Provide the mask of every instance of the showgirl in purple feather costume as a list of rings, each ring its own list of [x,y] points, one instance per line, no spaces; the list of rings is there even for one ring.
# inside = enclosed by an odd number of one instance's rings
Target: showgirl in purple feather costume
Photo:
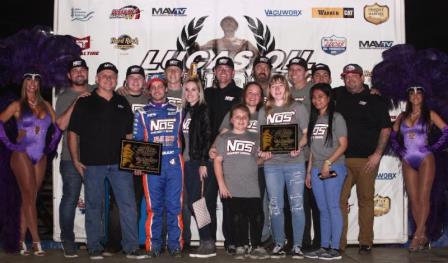
[[[391,147],[402,160],[404,179],[416,228],[409,248],[411,252],[423,249],[429,240],[435,240],[440,237],[443,227],[443,210],[446,205],[443,201],[443,193],[446,189],[447,183],[447,166],[442,164],[448,161],[446,150],[448,139],[448,127],[442,118],[447,119],[448,107],[448,55],[436,50],[430,49],[417,52],[411,45],[397,45],[383,53],[383,61],[374,68],[372,74],[372,84],[381,91],[383,95],[392,99],[392,104],[397,105],[401,101],[406,101],[406,110],[398,116],[391,134]],[[441,118],[436,112],[442,115]]]
[[[50,104],[44,101],[40,95],[41,87],[61,86],[67,83],[66,74],[69,63],[73,58],[80,56],[80,50],[71,36],[56,36],[43,29],[37,27],[31,30],[23,30],[8,38],[0,40],[0,85],[3,95],[7,85],[22,83],[21,99],[15,101],[9,96],[1,96],[0,105],[0,204],[0,239],[6,252],[20,251],[22,255],[30,254],[25,244],[26,231],[29,230],[33,240],[34,255],[44,255],[40,245],[40,241],[37,229],[36,200],[38,190],[44,178],[47,156],[51,156],[55,151],[61,135],[60,131],[54,123],[54,112]],[[51,141],[47,144],[46,139],[47,129],[51,134]],[[16,119],[17,128],[13,125]]]

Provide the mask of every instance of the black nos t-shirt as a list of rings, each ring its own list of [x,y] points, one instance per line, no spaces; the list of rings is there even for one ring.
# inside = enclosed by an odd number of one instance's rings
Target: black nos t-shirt
[[[90,96],[79,99],[76,104],[71,117],[68,129],[79,136],[80,152],[80,161],[85,165],[104,165],[119,164],[120,154],[121,139],[125,138],[126,134],[132,134],[132,129],[133,117],[130,105],[124,97],[114,93],[113,97],[109,101],[99,96],[95,89]]]
[[[344,86],[333,89],[336,101],[336,111],[340,112],[346,121],[347,127],[348,148],[345,153],[346,158],[366,158],[374,152],[377,146],[381,129],[391,127],[391,123],[388,109],[383,97],[376,95],[371,95],[367,85],[362,93],[354,94],[349,93]]]

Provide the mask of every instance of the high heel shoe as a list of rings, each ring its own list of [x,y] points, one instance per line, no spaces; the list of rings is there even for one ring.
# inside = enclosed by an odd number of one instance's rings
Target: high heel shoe
[[[25,256],[29,256],[30,254],[30,252],[27,247],[25,242],[24,241],[20,241],[20,255]]]
[[[33,242],[33,254],[36,256],[45,256],[46,254],[44,250],[42,249],[41,244],[40,242]]]
[[[419,244],[418,248],[420,251],[428,249],[430,249],[430,243],[427,237],[426,236],[423,236],[419,237]]]
[[[419,251],[419,247],[420,241],[418,237],[416,236],[414,236],[411,242],[411,243],[408,248],[408,251],[411,253]]]

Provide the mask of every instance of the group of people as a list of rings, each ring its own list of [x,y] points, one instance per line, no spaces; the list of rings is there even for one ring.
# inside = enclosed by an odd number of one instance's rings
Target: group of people
[[[72,84],[57,97],[56,111],[40,97],[40,77],[35,71],[24,75],[21,98],[0,114],[0,140],[12,151],[11,166],[22,193],[20,254],[28,256],[31,252],[24,241],[28,229],[33,239],[32,254],[44,255],[37,230],[36,196],[43,179],[47,154],[55,149],[64,130],[60,167],[63,183],[63,195],[59,209],[62,242],[65,257],[78,257],[73,229],[75,212],[82,183],[85,187],[87,248],[91,259],[101,259],[110,254],[107,247],[118,247],[128,258],[141,259],[158,256],[166,250],[172,257],[180,257],[189,245],[189,216],[199,219],[205,215],[193,207],[204,198],[212,222],[199,227],[200,246],[189,251],[189,257],[206,258],[216,256],[216,205],[219,194],[223,208],[223,232],[226,250],[237,259],[285,258],[288,252],[294,259],[313,258],[328,260],[341,259],[346,246],[348,203],[352,187],[356,185],[359,210],[359,254],[370,254],[373,242],[375,180],[381,158],[390,138],[392,147],[402,159],[405,182],[417,228],[408,250],[417,252],[426,246],[425,224],[429,212],[430,192],[434,176],[434,152],[445,148],[448,138],[448,128],[445,122],[427,107],[424,87],[408,88],[407,107],[392,126],[385,98],[372,92],[364,82],[364,70],[357,64],[346,64],[341,75],[345,86],[331,88],[331,71],[327,64],[318,63],[309,68],[307,61],[299,57],[289,60],[287,75],[273,74],[270,58],[259,56],[253,62],[253,80],[240,89],[234,81],[234,63],[230,57],[218,57],[214,68],[215,86],[204,89],[199,79],[183,79],[184,64],[176,59],[167,60],[164,74],[153,75],[146,82],[144,68],[135,65],[127,68],[125,85],[116,90],[118,69],[110,62],[103,63],[97,68],[96,87],[88,85],[88,67],[84,59],[74,59],[67,75]],[[161,173],[156,175],[137,170],[132,173],[119,169],[121,139],[162,143]],[[282,125],[296,124],[298,147],[287,154],[260,150],[260,125]],[[2,124],[14,116],[17,120],[19,133],[16,143],[5,134]],[[109,242],[104,241],[104,204],[106,199],[112,206],[110,224],[117,224],[108,233]],[[138,221],[145,220],[145,252],[139,248]],[[442,130],[442,137],[435,143],[429,146],[428,137],[433,125]],[[271,236],[273,245],[268,253],[264,245]],[[45,144],[47,129],[52,131],[51,143]],[[314,241],[310,234],[311,220],[314,227]],[[105,197],[105,180],[111,196]]]

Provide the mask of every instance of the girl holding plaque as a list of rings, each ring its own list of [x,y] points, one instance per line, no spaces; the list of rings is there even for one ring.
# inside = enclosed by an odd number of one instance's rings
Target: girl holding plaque
[[[339,251],[340,240],[343,227],[343,219],[340,206],[340,196],[347,172],[345,165],[344,153],[347,147],[347,130],[346,123],[342,115],[335,111],[335,103],[331,95],[331,86],[328,84],[320,83],[313,86],[310,91],[311,102],[310,121],[308,127],[308,141],[311,151],[307,172],[306,181],[306,187],[312,188],[320,214],[321,240],[321,248],[315,251],[304,254],[308,258],[317,258],[326,260],[341,259],[341,255]]]
[[[293,247],[291,253],[294,259],[304,258],[301,248],[305,222],[303,206],[303,195],[305,176],[305,158],[301,151],[302,147],[306,145],[309,115],[307,110],[303,104],[294,101],[291,95],[288,82],[284,76],[280,75],[274,75],[271,79],[269,86],[269,92],[266,104],[259,112],[259,125],[272,125],[272,127],[282,127],[285,125],[297,125],[298,129],[295,133],[289,134],[291,130],[284,130],[277,139],[268,140],[270,145],[263,145],[265,140],[272,135],[267,130],[259,132],[262,139],[262,147],[261,157],[266,160],[264,164],[264,168],[267,190],[270,201],[270,207],[273,233],[275,246],[272,251],[271,258],[282,258],[286,257],[285,244],[284,221],[284,188],[286,184],[292,217],[293,227]],[[290,144],[291,139],[293,144],[297,142],[298,148],[285,153],[266,151],[266,148],[273,147],[269,149],[281,148],[286,144]]]

